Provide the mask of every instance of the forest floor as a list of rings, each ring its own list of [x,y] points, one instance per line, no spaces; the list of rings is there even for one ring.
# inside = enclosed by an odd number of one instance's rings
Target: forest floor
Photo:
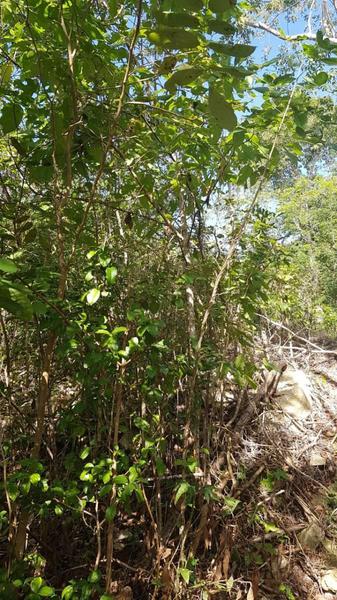
[[[242,577],[242,555],[247,566],[246,583],[230,597],[266,600],[277,598],[312,600],[331,600],[337,597],[337,387],[337,343],[333,340],[321,339],[309,344],[289,339],[275,340],[275,344],[268,349],[268,358],[273,362],[285,362],[288,370],[294,370],[307,380],[312,409],[295,417],[285,413],[277,404],[277,390],[272,398],[265,397],[252,416],[239,429],[240,437],[227,460],[232,462],[228,470],[233,473],[239,464],[250,475],[241,482],[236,482],[230,493],[241,501],[230,524],[221,559],[226,565],[224,575],[239,577],[239,563]]]

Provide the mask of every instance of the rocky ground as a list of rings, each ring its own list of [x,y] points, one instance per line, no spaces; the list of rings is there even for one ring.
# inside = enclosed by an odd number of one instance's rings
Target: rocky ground
[[[249,530],[248,552],[252,553],[256,579],[250,574],[250,588],[246,589],[247,598],[265,600],[272,598],[281,598],[311,600],[331,600],[337,596],[337,355],[334,342],[323,340],[307,343],[301,340],[284,340],[269,349],[269,360],[287,370],[279,377],[276,373],[276,385],[269,392],[265,382],[261,387],[262,402],[255,407],[254,414],[241,433],[241,442],[233,453],[235,463],[245,466],[253,483],[247,486],[251,494],[250,500],[243,490],[239,497],[245,500],[245,511],[255,510],[255,521],[265,529],[263,534],[252,536],[254,525]],[[295,384],[291,385],[291,373],[295,378]]]

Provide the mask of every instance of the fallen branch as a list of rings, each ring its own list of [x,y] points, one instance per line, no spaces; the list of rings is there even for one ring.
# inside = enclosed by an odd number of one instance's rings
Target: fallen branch
[[[296,350],[304,352],[308,352],[310,351],[308,349],[303,346],[287,346],[283,345],[281,350]],[[317,349],[310,350],[311,353],[316,354],[322,353],[327,354],[337,354],[337,351],[333,350]]]
[[[303,530],[304,529],[306,525],[302,523],[303,524],[297,524],[293,526],[286,529],[283,526],[283,530],[280,534],[280,531],[269,532],[264,534],[260,536],[256,536],[251,539],[251,543],[254,544],[258,543],[263,542],[266,540],[272,539],[274,537],[286,534],[290,535],[292,533]]]
[[[236,491],[233,495],[234,498],[238,498],[245,491],[255,482],[264,470],[266,467],[265,462],[258,467],[258,468],[252,476],[241,488]]]
[[[322,353],[327,353],[337,355],[337,350],[326,350],[322,348],[316,344],[305,338],[297,334],[289,328],[286,326],[269,318],[262,314],[258,313],[256,313],[258,317],[262,318],[273,325],[288,332],[289,333],[293,336],[309,345],[314,348],[318,351]]]

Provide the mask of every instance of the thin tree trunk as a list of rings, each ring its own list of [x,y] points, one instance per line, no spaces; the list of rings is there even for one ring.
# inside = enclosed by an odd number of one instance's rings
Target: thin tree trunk
[[[57,338],[56,334],[52,332],[49,336],[44,353],[42,363],[42,371],[39,384],[39,390],[36,410],[37,420],[33,446],[31,453],[31,458],[35,460],[39,458],[44,430],[44,424],[46,409],[48,403],[50,390],[49,389],[49,384],[53,354],[55,349]],[[14,542],[14,555],[16,559],[21,559],[24,553],[26,542],[26,536],[30,515],[29,511],[23,510],[20,515],[17,531]]]
[[[189,380],[187,385],[186,396],[186,421],[184,431],[184,448],[186,453],[189,448],[194,445],[195,439],[192,422],[194,417],[195,397],[195,386],[193,380]],[[193,360],[194,354],[193,346],[197,338],[196,320],[195,313],[195,300],[193,287],[190,283],[185,286],[187,318],[187,331],[189,339],[189,351],[190,359]],[[183,192],[180,193],[180,232],[182,243],[183,254],[186,267],[188,268],[191,263],[190,254],[190,241],[187,222],[186,207],[186,200]]]
[[[113,427],[114,431],[113,438],[113,455],[118,444],[120,420],[123,392],[123,378],[126,366],[124,358],[117,374],[117,378],[114,395],[114,422]],[[108,522],[106,552],[106,594],[110,593],[112,574],[112,567],[114,544],[113,546],[114,530],[114,522],[113,519]],[[110,497],[110,507],[114,506],[116,497],[116,487],[113,483],[113,485]]]
[[[8,335],[5,322],[2,311],[0,311],[0,322],[4,340],[5,352],[6,352],[5,361],[5,381],[7,389],[9,387],[9,383],[11,371],[11,360],[10,347]]]

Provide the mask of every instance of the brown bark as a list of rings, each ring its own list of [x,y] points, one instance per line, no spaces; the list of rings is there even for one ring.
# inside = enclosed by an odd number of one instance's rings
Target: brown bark
[[[31,458],[35,460],[39,458],[44,430],[44,424],[46,409],[49,398],[49,384],[52,362],[53,355],[56,344],[57,338],[56,334],[52,332],[49,336],[44,352],[42,363],[42,371],[39,384],[39,390],[36,411],[37,421],[33,446],[31,453]],[[24,553],[26,541],[27,528],[29,523],[30,513],[25,510],[20,513],[19,523],[14,541],[14,555],[16,559],[21,559]]]
[[[11,372],[11,360],[10,347],[8,335],[4,318],[1,310],[0,313],[0,322],[3,335],[6,354],[5,366],[5,375],[6,387],[10,386],[9,385],[10,376]]]
[[[116,383],[114,397],[114,424],[113,445],[114,451],[118,444],[119,432],[120,416],[122,403],[123,387],[123,377],[125,370],[125,362],[124,359],[117,375],[118,378]],[[112,565],[114,545],[113,546],[114,536],[114,521],[110,520],[108,523],[107,533],[106,554],[106,594],[110,593],[112,573]],[[110,506],[114,506],[116,495],[116,487],[114,484],[110,496]]]

